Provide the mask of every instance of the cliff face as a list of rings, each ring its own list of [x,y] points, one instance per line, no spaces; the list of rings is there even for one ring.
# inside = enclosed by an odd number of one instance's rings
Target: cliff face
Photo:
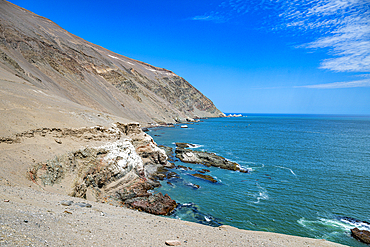
[[[119,117],[140,122],[144,124],[156,122],[173,122],[177,119],[182,119],[198,117],[213,117],[223,115],[212,102],[186,81],[169,70],[158,68],[148,64],[125,57],[88,42],[66,31],[51,21],[12,4],[4,0],[0,0],[0,77],[3,93],[7,94],[11,93],[25,100],[24,105],[28,105],[30,100],[23,98],[36,94],[32,102],[37,104],[43,97],[54,98],[49,103],[49,108],[64,105],[64,109],[69,109],[77,114],[89,112],[90,116],[84,118],[92,118],[94,114]],[[3,110],[14,107],[15,101],[10,98],[1,102]],[[31,118],[25,110],[25,115]]]

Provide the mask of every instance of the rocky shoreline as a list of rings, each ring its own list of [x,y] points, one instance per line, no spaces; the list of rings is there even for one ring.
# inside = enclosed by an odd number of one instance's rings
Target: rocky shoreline
[[[160,185],[159,180],[178,176],[173,169],[184,169],[203,175],[210,170],[204,169],[196,171],[189,167],[171,164],[175,158],[173,150],[167,147],[159,147],[148,134],[143,131],[138,123],[115,124],[111,127],[98,126],[89,128],[39,129],[11,138],[0,144],[6,150],[29,150],[33,155],[39,154],[39,161],[30,166],[27,171],[21,173],[27,180],[29,185],[20,187],[15,185],[11,179],[5,179],[5,175],[0,176],[1,214],[1,230],[0,243],[15,245],[58,245],[71,244],[85,246],[98,245],[103,246],[116,245],[125,240],[125,245],[164,246],[174,240],[185,246],[211,245],[224,246],[243,246],[249,242],[251,247],[266,244],[273,246],[305,246],[308,240],[314,246],[340,246],[333,243],[312,239],[307,239],[270,233],[256,233],[220,225],[216,220],[211,222],[212,227],[166,218],[155,218],[150,214],[166,215],[176,210],[190,210],[204,220],[204,216],[192,205],[179,205],[167,195],[153,194],[151,190]],[[53,158],[43,159],[51,156],[42,155],[42,150],[46,147],[55,154]],[[148,238],[147,234],[159,236],[154,238]],[[79,227],[88,228],[87,233]],[[38,147],[34,151],[29,147]],[[3,154],[13,155],[9,151]],[[144,215],[138,211],[150,213]],[[194,189],[200,188],[193,184]],[[136,209],[130,211],[124,208]],[[132,234],[128,237],[125,233]]]
[[[171,166],[167,160],[167,156],[163,150],[159,148],[150,136],[141,130],[140,125],[134,123],[126,124],[116,123],[114,126],[108,129],[102,127],[90,128],[89,132],[94,132],[109,134],[111,142],[98,147],[89,147],[81,149],[58,156],[53,159],[38,163],[31,168],[28,172],[29,179],[43,188],[50,186],[56,186],[60,184],[65,184],[69,191],[68,195],[80,198],[109,203],[113,205],[125,206],[134,209],[158,215],[166,215],[173,211],[176,206],[178,204],[167,195],[157,194],[153,194],[148,191],[160,185],[157,179],[159,173],[166,166]],[[77,131],[61,131],[57,132],[66,135]],[[79,136],[80,138],[84,135],[80,132]]]
[[[247,173],[248,171],[239,165],[213,153],[191,150],[191,144],[185,143],[177,143],[175,153],[171,148],[157,145],[151,136],[142,129],[138,123],[123,124],[118,122],[109,128],[100,126],[76,129],[39,129],[26,132],[3,140],[7,144],[20,143],[25,138],[31,138],[37,136],[43,137],[50,135],[58,144],[62,144],[65,138],[69,138],[88,141],[103,141],[103,145],[93,147],[89,146],[58,155],[51,159],[34,164],[27,172],[26,177],[43,190],[52,190],[51,187],[65,187],[65,193],[71,196],[133,209],[157,215],[169,215],[177,207],[177,203],[166,194],[159,193],[155,194],[149,191],[161,185],[158,180],[170,179],[178,176],[174,169],[193,170],[189,167],[183,166],[176,166],[170,162],[177,158],[186,163],[194,163]],[[210,170],[202,169],[193,172],[191,176],[214,183],[219,182],[214,178],[206,173]],[[198,189],[200,185],[192,184],[194,189]]]

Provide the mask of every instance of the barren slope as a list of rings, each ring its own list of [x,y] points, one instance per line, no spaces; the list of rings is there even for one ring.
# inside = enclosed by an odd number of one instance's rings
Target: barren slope
[[[112,116],[137,121],[144,124],[155,122],[173,122],[178,119],[182,119],[198,117],[212,117],[222,115],[212,102],[182,78],[167,70],[125,57],[88,42],[66,31],[51,21],[12,4],[4,0],[0,0],[0,66],[1,94],[0,108],[3,114],[15,120],[20,112],[23,118],[32,119],[34,115],[57,114],[56,109],[63,111],[68,116],[61,116],[61,121],[69,122],[69,114],[83,118],[82,114],[87,114],[85,121],[94,122],[96,116]],[[96,119],[97,123],[103,122],[107,120]],[[39,109],[38,113],[32,113],[34,109]],[[22,122],[23,126],[27,126],[26,122]]]

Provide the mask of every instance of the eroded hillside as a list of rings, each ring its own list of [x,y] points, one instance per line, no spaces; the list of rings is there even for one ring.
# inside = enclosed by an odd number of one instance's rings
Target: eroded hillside
[[[4,0],[0,0],[0,71],[2,100],[10,94],[23,99],[24,103],[15,101],[12,96],[0,102],[1,111],[12,109],[19,103],[23,107],[29,105],[28,93],[37,92],[39,97],[34,97],[33,102],[37,103],[43,101],[42,97],[50,97],[54,98],[49,107],[58,108],[62,103],[67,111],[76,113],[89,112],[90,118],[98,114],[104,114],[146,124],[153,123],[174,122],[180,119],[200,117],[211,117],[223,115],[212,102],[185,80],[168,70],[160,68],[116,54],[103,48],[88,42],[70,33],[51,21],[12,4]],[[30,91],[22,95],[22,90]],[[18,96],[18,88],[21,92]],[[25,112],[26,118],[29,113]]]

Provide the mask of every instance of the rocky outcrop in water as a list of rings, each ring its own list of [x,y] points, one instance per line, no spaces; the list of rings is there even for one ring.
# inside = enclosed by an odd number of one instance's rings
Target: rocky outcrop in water
[[[71,196],[83,198],[98,201],[108,202],[117,205],[124,205],[131,208],[141,210],[149,213],[165,215],[171,212],[176,206],[176,202],[167,195],[158,194],[154,195],[147,192],[160,184],[156,180],[157,172],[167,164],[167,157],[164,151],[158,147],[151,137],[142,131],[138,124],[123,124],[117,123],[109,130],[99,127],[99,133],[111,133],[110,137],[116,141],[97,147],[89,147],[69,153],[35,165],[28,173],[30,179],[41,186],[52,186],[60,184],[66,184],[69,188]],[[72,130],[67,133],[76,133]]]
[[[357,228],[353,228],[355,229],[351,229],[351,233],[352,237],[353,237],[362,242],[368,244],[370,244],[370,231],[364,230],[360,230]]]
[[[191,174],[191,176],[203,179],[213,183],[217,183],[217,180],[212,177],[213,176],[201,174],[197,173],[193,174]]]
[[[228,160],[221,156],[212,153],[201,151],[192,150],[182,147],[187,147],[191,144],[185,144],[183,143],[177,144],[177,147],[175,151],[176,155],[176,157],[180,159],[182,162],[187,163],[202,164],[209,167],[211,166],[216,167],[223,169],[243,172],[248,173],[248,170],[245,169],[235,162],[232,162]]]

